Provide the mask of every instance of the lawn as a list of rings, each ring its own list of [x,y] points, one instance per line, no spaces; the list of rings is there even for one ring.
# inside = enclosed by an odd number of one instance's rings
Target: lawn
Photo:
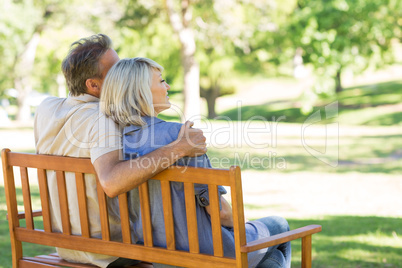
[[[287,100],[241,107],[241,111],[234,109],[225,111],[226,120],[211,120],[212,130],[204,129],[209,143],[208,154],[214,167],[227,168],[232,164],[240,165],[242,172],[246,214],[250,219],[270,214],[281,215],[287,218],[292,229],[311,224],[321,224],[324,231],[313,236],[313,267],[399,267],[402,262],[402,205],[400,194],[402,187],[399,177],[402,172],[402,80],[378,84],[348,88],[336,98],[330,96],[320,99],[309,114],[300,113],[300,100]],[[35,151],[26,141],[32,138],[32,128],[20,130],[5,128],[0,130],[0,146],[22,151]],[[0,184],[0,248],[0,267],[11,267],[8,225],[6,219],[4,189]],[[300,242],[292,242],[292,267],[300,267]],[[24,248],[28,255],[47,253],[54,250],[26,244]],[[335,117],[325,118],[326,106],[337,101]],[[318,111],[324,120],[308,124],[308,118]],[[282,116],[287,116],[277,124],[267,121],[273,117],[277,119]],[[8,145],[13,136],[19,140],[18,144]],[[259,120],[246,121],[256,115],[261,116]],[[164,119],[173,119],[167,115]]]
[[[293,228],[313,223],[323,225],[323,231],[313,236],[313,267],[321,267],[325,268],[334,267],[357,267],[361,268],[368,267],[399,267],[402,262],[402,238],[399,237],[402,232],[402,218],[366,216],[325,216],[320,218],[310,219],[289,219],[290,226]],[[301,253],[300,241],[292,242],[292,267],[300,267],[299,257]]]

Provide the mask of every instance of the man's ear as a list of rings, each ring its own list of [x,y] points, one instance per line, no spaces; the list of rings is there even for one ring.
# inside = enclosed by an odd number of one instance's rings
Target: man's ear
[[[100,97],[101,87],[101,82],[100,80],[95,78],[96,79],[91,78],[86,80],[87,93],[94,96],[99,98]]]

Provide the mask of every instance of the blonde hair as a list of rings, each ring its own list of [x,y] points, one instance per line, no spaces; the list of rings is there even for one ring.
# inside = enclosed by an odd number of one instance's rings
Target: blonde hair
[[[151,88],[154,69],[163,72],[163,67],[152,60],[147,58],[136,57],[129,59],[122,59],[110,69],[104,81],[101,92],[100,105],[101,111],[111,118],[117,123],[125,126],[130,124],[137,125],[144,125],[145,123],[140,116],[155,116]]]

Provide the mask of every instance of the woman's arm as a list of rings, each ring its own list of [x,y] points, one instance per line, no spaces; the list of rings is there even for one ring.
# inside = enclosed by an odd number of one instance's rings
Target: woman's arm
[[[221,208],[220,213],[221,225],[224,226],[229,227],[233,227],[233,218],[231,205],[228,202],[223,196],[220,196],[221,203],[222,209]],[[210,206],[206,206],[205,208],[208,214],[210,214]]]

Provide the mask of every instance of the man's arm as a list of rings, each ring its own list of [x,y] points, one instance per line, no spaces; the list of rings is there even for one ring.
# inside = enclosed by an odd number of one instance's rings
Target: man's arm
[[[205,154],[207,150],[204,136],[201,130],[191,128],[193,123],[188,121],[182,127],[177,140],[146,155],[127,161],[120,160],[120,150],[113,151],[103,155],[97,159],[93,164],[98,176],[101,185],[106,194],[110,197],[114,197],[120,194],[128,191],[138,186],[177,161],[179,159],[185,156],[193,157],[199,155]]]

